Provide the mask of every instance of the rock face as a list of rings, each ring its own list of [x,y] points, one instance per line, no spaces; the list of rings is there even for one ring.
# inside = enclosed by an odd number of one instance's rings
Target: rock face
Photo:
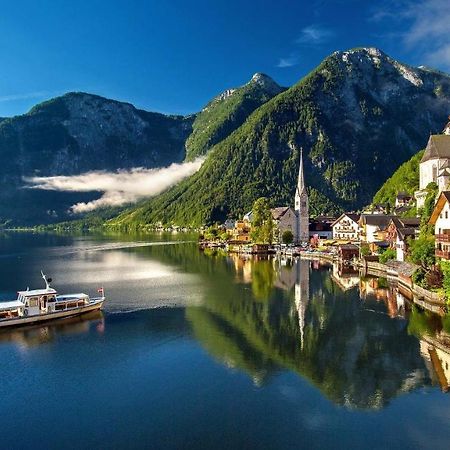
[[[213,147],[201,169],[188,180],[141,206],[131,215],[123,215],[115,222],[121,224],[163,221],[190,224],[207,223],[242,214],[250,208],[257,197],[268,196],[274,204],[292,204],[299,159],[299,148],[303,148],[306,183],[309,187],[310,214],[335,213],[344,209],[353,210],[368,204],[379,187],[400,165],[425,145],[430,132],[440,132],[450,111],[450,77],[440,72],[407,66],[391,58],[378,49],[361,48],[342,52],[336,52],[326,59],[311,73],[289,89],[280,93],[255,110],[233,133]],[[257,82],[264,77],[256,75]]]
[[[67,209],[73,202],[91,200],[93,194],[80,194],[30,190],[24,188],[23,177],[37,176],[72,175],[94,170],[112,170],[135,167],[159,167],[184,160],[185,154],[185,141],[192,128],[193,117],[170,116],[138,110],[130,104],[109,100],[98,96],[82,93],[70,93],[38,105],[25,115],[2,120],[0,124],[0,178],[2,185],[0,196],[0,222],[4,223],[12,219],[13,223],[30,224],[65,219]]]

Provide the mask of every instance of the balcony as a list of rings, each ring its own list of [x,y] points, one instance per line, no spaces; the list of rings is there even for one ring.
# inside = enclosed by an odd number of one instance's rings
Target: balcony
[[[440,258],[449,260],[450,258],[450,253],[449,251],[445,251],[436,249],[435,252],[435,256]]]
[[[435,236],[436,242],[441,242],[450,243],[450,234],[436,234]]]

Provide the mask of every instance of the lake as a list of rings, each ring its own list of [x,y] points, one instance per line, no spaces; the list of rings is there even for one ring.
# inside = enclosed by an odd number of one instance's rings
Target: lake
[[[450,448],[450,398],[447,392],[450,379],[450,317],[441,318],[413,307],[384,279],[369,278],[315,261],[242,258],[198,250],[194,237],[186,234],[133,236],[109,235],[63,235],[20,233],[0,233],[0,300],[13,299],[18,289],[41,287],[40,269],[53,278],[52,285],[62,293],[80,291],[95,295],[99,287],[104,286],[107,299],[103,312],[39,326],[0,331],[1,448],[106,448],[199,449],[398,448]]]

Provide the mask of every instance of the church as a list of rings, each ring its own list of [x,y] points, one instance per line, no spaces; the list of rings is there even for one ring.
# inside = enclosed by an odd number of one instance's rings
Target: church
[[[450,121],[444,129],[442,134],[438,135],[430,135],[425,152],[420,162],[419,168],[420,172],[419,183],[419,190],[414,193],[416,200],[418,209],[424,206],[425,201],[427,194],[426,188],[430,182],[434,182],[437,184],[440,192],[448,190],[450,183]]]
[[[271,210],[273,219],[279,233],[279,237],[281,237],[282,233],[288,230],[292,232],[294,242],[297,243],[309,242],[309,209],[308,196],[304,176],[303,157],[303,153],[301,149],[300,154],[299,169],[297,183],[295,193],[295,206],[293,210],[291,206],[277,207]]]

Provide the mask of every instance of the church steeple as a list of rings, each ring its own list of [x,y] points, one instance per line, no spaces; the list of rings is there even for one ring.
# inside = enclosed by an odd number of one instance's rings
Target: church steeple
[[[300,148],[300,159],[299,170],[297,186],[297,190],[300,194],[306,190],[304,178],[303,161],[303,150],[304,149]]]
[[[304,175],[303,155],[303,151],[301,147],[300,152],[300,158],[297,185],[295,195],[295,210],[297,218],[297,226],[295,240],[298,242],[309,242],[309,216],[308,195],[307,193]]]

